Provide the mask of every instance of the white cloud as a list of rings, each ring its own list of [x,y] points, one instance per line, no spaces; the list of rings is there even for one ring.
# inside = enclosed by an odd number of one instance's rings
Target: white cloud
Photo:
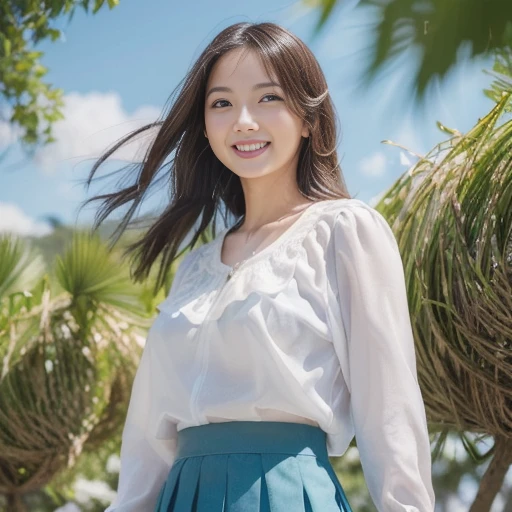
[[[91,162],[110,146],[128,133],[144,125],[155,121],[160,115],[160,109],[153,106],[141,106],[132,114],[128,114],[122,107],[121,97],[115,92],[104,93],[92,92],[87,94],[71,93],[64,96],[63,120],[59,121],[53,125],[53,132],[56,142],[41,148],[35,155],[35,163],[46,173],[54,173],[63,165],[75,164],[89,158]],[[139,161],[152,138],[156,135],[156,129],[139,136],[135,141],[117,151],[112,158],[130,161]]]
[[[360,163],[360,169],[362,173],[368,176],[381,176],[385,173],[386,159],[384,153],[379,151],[374,153],[371,155],[362,159]]]
[[[4,232],[8,232],[24,236],[43,236],[50,233],[52,229],[48,224],[36,220],[30,217],[16,205],[12,203],[6,203],[0,202],[0,233]]]
[[[15,126],[7,121],[10,117],[11,114],[6,109],[0,112],[0,150],[4,149],[12,144],[14,144],[20,136],[21,130],[19,127]]]

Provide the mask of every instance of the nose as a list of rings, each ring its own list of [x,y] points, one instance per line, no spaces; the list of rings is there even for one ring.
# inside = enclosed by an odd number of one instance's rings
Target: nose
[[[239,114],[234,124],[233,129],[235,132],[251,130],[258,130],[259,127],[255,119],[252,115],[247,107],[243,106],[241,109]]]

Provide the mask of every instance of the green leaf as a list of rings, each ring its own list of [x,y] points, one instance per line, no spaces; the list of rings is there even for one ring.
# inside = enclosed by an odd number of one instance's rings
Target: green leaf
[[[45,269],[41,255],[33,249],[25,242],[13,235],[3,234],[0,238],[0,299],[14,293],[29,291],[42,276]]]
[[[496,50],[495,55],[495,60],[492,71],[484,70],[485,73],[495,78],[489,89],[484,90],[485,95],[496,103],[500,102],[504,94],[507,94],[512,91],[512,47],[507,47],[500,50]],[[508,112],[512,111],[512,103],[506,107],[506,111]]]
[[[63,256],[57,258],[55,273],[61,286],[77,300],[84,297],[89,303],[102,303],[111,305],[126,311],[140,315],[139,287],[131,282],[127,265],[123,265],[96,236],[91,236],[85,233],[77,233]]]
[[[6,57],[8,57],[11,55],[11,51],[12,45],[10,40],[8,39],[4,39],[3,43],[4,45],[4,52]]]
[[[376,29],[376,37],[371,45],[371,59],[363,74],[367,84],[374,80],[377,73],[385,69],[392,63],[396,65],[401,57],[412,48],[418,49],[417,70],[413,76],[412,92],[420,98],[424,97],[427,88],[437,76],[443,78],[457,62],[460,50],[465,49],[469,58],[488,55],[496,49],[501,49],[512,45],[512,2],[505,0],[484,3],[480,0],[451,1],[441,0],[431,0],[427,3],[423,0],[360,0],[358,8],[372,8],[378,21]],[[316,0],[315,4],[320,12],[320,19],[315,29],[315,35],[325,24],[334,11],[334,6],[342,0]],[[303,0],[306,5],[311,4],[311,0]]]
[[[53,42],[59,39],[61,35],[61,31],[56,29],[49,29],[47,32]]]
[[[12,116],[9,122],[20,129],[22,146],[30,151],[38,142],[42,145],[47,144],[50,139],[38,131],[36,119],[42,117],[44,111],[51,110],[54,115],[49,119],[50,125],[62,117],[62,94],[58,91],[58,97],[53,98],[46,93],[51,85],[41,80],[48,70],[38,62],[43,55],[43,51],[35,50],[37,44],[46,39],[57,41],[62,33],[51,25],[53,21],[63,14],[68,14],[71,21],[75,10],[81,7],[88,13],[89,6],[95,6],[97,11],[106,2],[95,0],[47,0],[41,3],[34,0],[23,2],[15,0],[0,0],[0,95],[18,112]],[[30,102],[35,99],[31,108],[26,108],[25,93],[28,93]],[[108,0],[109,8],[119,5],[118,1]]]

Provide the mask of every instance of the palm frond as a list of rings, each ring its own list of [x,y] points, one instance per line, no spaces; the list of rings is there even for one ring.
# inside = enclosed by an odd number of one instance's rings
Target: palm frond
[[[459,432],[468,431],[487,434],[495,439],[496,449],[479,455],[475,442],[462,434],[463,445],[474,461],[481,462],[493,456],[472,510],[488,510],[487,505],[500,486],[507,468],[512,462],[511,438],[512,426],[512,121],[501,122],[512,97],[512,91],[504,94],[496,106],[465,135],[454,131],[450,140],[438,145],[398,180],[375,206],[387,219],[394,230],[403,260],[416,349],[418,376],[429,422]]]
[[[457,62],[462,49],[468,58],[487,55],[494,51],[512,47],[512,3],[508,0],[496,0],[492,2],[484,2],[480,0],[453,1],[433,0],[426,2],[422,0],[361,0],[358,7],[371,8],[376,14],[377,24],[377,36],[372,44],[370,61],[364,73],[366,82],[374,80],[377,73],[413,47],[419,50],[418,64],[413,81],[413,93],[423,99],[428,86],[436,76],[444,77]],[[320,17],[315,30],[316,35],[324,26],[337,5],[341,4],[341,0],[302,0],[307,5],[312,5],[320,11]]]
[[[91,302],[106,304],[137,315],[143,315],[147,312],[141,310],[139,299],[140,288],[131,281],[126,265],[121,264],[120,258],[110,252],[97,236],[92,236],[86,233],[77,233],[63,256],[57,258],[55,273],[60,284],[73,298],[75,304],[84,304],[86,308]]]
[[[44,271],[44,264],[42,258],[35,250],[31,249],[25,241],[13,235],[4,235],[0,235],[0,298],[16,292],[25,292],[31,289],[42,275]]]

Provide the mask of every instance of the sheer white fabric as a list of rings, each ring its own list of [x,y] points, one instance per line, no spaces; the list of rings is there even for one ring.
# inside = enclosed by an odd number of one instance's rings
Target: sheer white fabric
[[[327,434],[329,456],[342,456],[355,434],[366,481],[373,501],[380,512],[433,512],[435,499],[431,479],[431,453],[424,406],[417,379],[414,347],[402,262],[396,240],[386,220],[377,211],[358,199],[342,199],[318,202],[308,207],[293,225],[276,240],[243,263],[228,281],[227,276],[231,268],[221,262],[221,247],[227,228],[211,242],[191,251],[180,264],[168,297],[159,305],[159,314],[151,327],[134,384],[122,440],[120,478],[117,497],[106,512],[152,511],[175,456],[177,432],[186,427],[207,423],[237,420],[303,422],[320,426]]]

